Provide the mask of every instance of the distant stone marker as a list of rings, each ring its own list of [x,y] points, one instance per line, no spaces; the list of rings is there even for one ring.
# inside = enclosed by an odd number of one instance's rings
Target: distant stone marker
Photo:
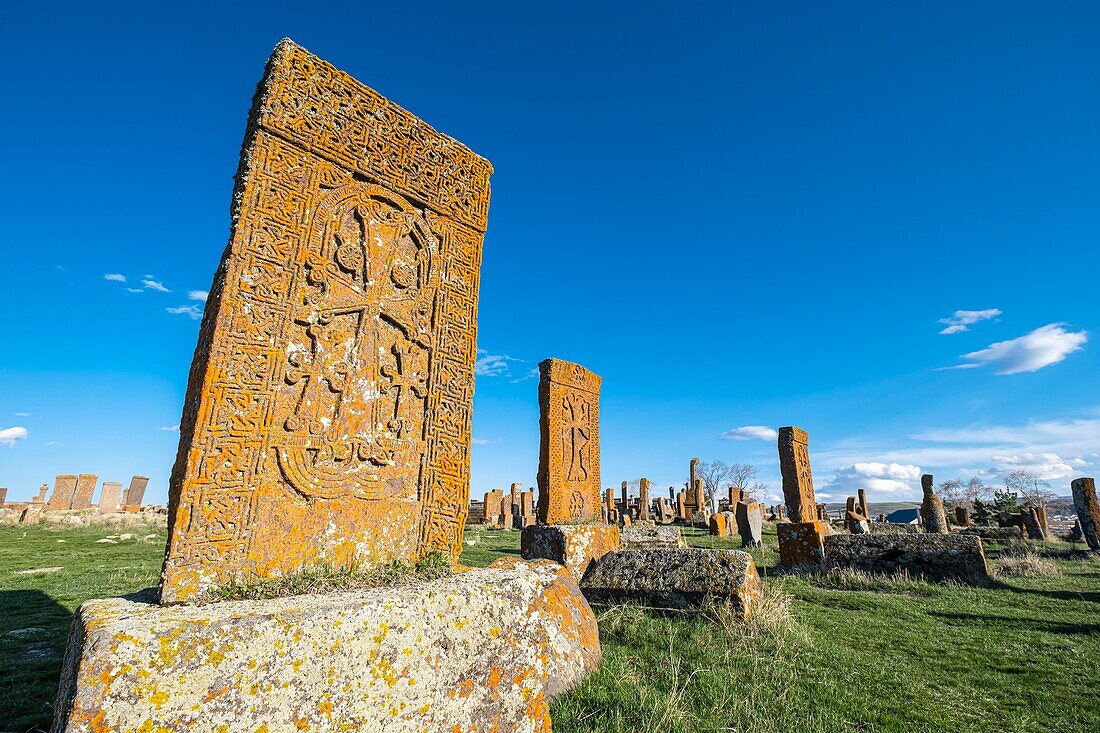
[[[0,507],[3,507],[5,505],[8,492],[8,489],[5,487],[0,487]]]
[[[296,44],[286,41],[276,48],[254,100],[236,183],[233,234],[209,294],[181,422],[180,448],[170,484],[168,549],[163,578],[164,602],[185,601],[209,586],[241,578],[265,577],[313,566],[368,566],[394,559],[415,559],[437,549],[455,557],[460,549],[468,501],[478,277],[489,199],[489,162]]]
[[[144,500],[146,489],[150,479],[144,476],[133,476],[122,502],[124,505],[141,506]]]
[[[76,491],[78,478],[76,475],[56,475],[55,480],[54,488],[46,508],[52,510],[66,510],[72,507],[74,495]]]
[[[644,477],[639,479],[639,502],[638,519],[643,520],[651,520],[650,503],[650,493],[651,483],[649,479]]]
[[[601,377],[577,364],[556,359],[547,359],[539,364],[540,445],[538,519],[543,525],[591,521],[601,519],[600,492],[600,461],[599,400]]]
[[[762,534],[764,515],[764,504],[747,499],[737,502],[735,511],[737,529],[740,535],[743,548],[762,548]]]
[[[43,503],[45,502],[47,491],[48,493],[48,485],[44,484],[39,487],[38,493],[32,501],[34,502]]]
[[[1097,498],[1094,479],[1087,477],[1073,479],[1071,484],[1072,494],[1082,535],[1089,548],[1093,550],[1100,550],[1100,502]]]
[[[922,502],[921,513],[924,523],[925,532],[932,533],[945,534],[949,532],[943,501],[935,493],[933,488],[934,478],[931,474],[922,474],[921,481],[924,497]]]
[[[120,508],[121,484],[118,482],[104,482],[101,489],[101,494],[98,506],[98,510],[100,514],[117,513]]]
[[[98,480],[98,476],[94,474],[81,474],[78,479],[71,506],[70,508],[76,510],[86,509],[90,507]]]

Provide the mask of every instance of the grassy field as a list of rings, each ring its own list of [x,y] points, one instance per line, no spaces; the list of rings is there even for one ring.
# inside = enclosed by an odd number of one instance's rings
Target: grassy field
[[[732,623],[719,605],[698,613],[661,613],[632,605],[598,609],[604,657],[603,668],[553,707],[555,731],[776,731],[1095,731],[1100,719],[1100,562],[1058,541],[1031,546],[1030,553],[989,551],[996,562],[1025,575],[1003,575],[986,587],[928,584],[903,578],[879,579],[846,572],[801,577],[776,575],[775,534],[768,525],[763,549],[753,553],[768,586],[766,603],[756,621],[746,626]],[[130,593],[157,583],[165,536],[163,528],[133,529],[0,526],[0,731],[30,731],[48,728],[71,612],[83,599]],[[468,531],[463,563],[483,566],[501,555],[518,555],[518,532]],[[737,541],[712,538],[700,530],[684,530],[693,546],[736,547]],[[96,542],[114,534],[115,544]]]

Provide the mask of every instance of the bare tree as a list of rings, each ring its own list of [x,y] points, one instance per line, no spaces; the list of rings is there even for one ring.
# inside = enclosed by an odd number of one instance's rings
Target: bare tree
[[[965,497],[971,504],[976,501],[985,500],[989,497],[992,489],[988,486],[978,477],[970,478],[965,491]]]
[[[960,479],[955,478],[940,482],[938,488],[938,493],[943,502],[948,505],[960,505],[964,503],[966,499],[966,487]]]
[[[758,488],[766,489],[766,485],[756,484],[753,489],[749,489],[749,483],[758,473],[758,469],[750,464],[726,464],[720,460],[715,460],[710,462],[701,462],[698,466],[698,476],[704,480],[704,488],[712,511],[717,511],[717,497],[720,489],[730,487],[747,491],[751,493]]]
[[[1037,473],[1024,469],[1012,472],[1005,479],[1006,488],[1011,492],[1017,493],[1026,503],[1036,507],[1045,506],[1047,501],[1054,498],[1050,483],[1042,479]]]

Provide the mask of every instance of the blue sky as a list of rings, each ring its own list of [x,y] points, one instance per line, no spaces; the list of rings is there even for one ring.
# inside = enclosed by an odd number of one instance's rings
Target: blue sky
[[[779,483],[774,441],[767,429],[794,423],[809,431],[818,494],[837,499],[866,486],[875,500],[917,496],[920,475],[997,478],[1016,467],[1037,470],[1067,495],[1069,478],[1100,469],[1100,305],[1096,296],[1100,226],[1100,45],[1100,7],[1093,3],[714,3],[683,8],[651,3],[349,4],[341,8],[275,2],[247,9],[5,3],[0,9],[0,86],[9,112],[0,117],[3,294],[8,336],[0,347],[0,485],[22,500],[58,472],[96,472],[103,481],[150,475],[149,501],[164,501],[199,313],[228,234],[230,192],[250,98],[272,46],[287,35],[489,158],[496,169],[482,274],[472,488],[474,495],[516,481],[534,484],[538,451],[535,365],[548,355],[580,362],[603,376],[602,471],[606,487],[647,475],[659,488],[684,481],[689,457],[756,463],[775,496]]]

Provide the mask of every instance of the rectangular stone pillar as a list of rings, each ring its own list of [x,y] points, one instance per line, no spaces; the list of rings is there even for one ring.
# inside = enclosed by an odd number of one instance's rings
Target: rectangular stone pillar
[[[1091,550],[1100,550],[1100,502],[1097,498],[1094,479],[1089,477],[1081,477],[1073,480],[1071,484],[1072,494],[1080,526],[1086,543]]]
[[[70,509],[79,510],[86,509],[90,507],[97,483],[99,477],[94,474],[80,474],[78,480]]]
[[[650,504],[650,480],[644,477],[639,479],[639,514],[638,518],[641,520],[647,520],[651,519]]]
[[[858,489],[858,502],[861,512],[865,519],[870,520],[871,516],[867,499],[866,489]]]
[[[55,475],[55,482],[53,492],[46,508],[52,510],[66,510],[71,508],[76,490],[78,479],[77,475],[66,475]]]
[[[824,539],[830,532],[828,524],[820,521],[794,523],[780,523],[776,525],[780,562],[783,566],[795,566],[821,563],[824,558]]]
[[[48,491],[48,487],[45,483],[39,487],[38,493],[32,501],[39,503],[44,503],[46,499],[46,495]]]
[[[778,429],[778,445],[783,491],[789,519],[794,523],[811,522],[816,519],[816,501],[814,492],[808,447],[808,433],[792,425]]]
[[[119,482],[104,482],[101,489],[100,499],[98,505],[98,512],[102,514],[114,513],[118,512],[120,507],[121,485]]]
[[[539,364],[540,446],[538,519],[543,524],[592,521],[600,518],[600,466],[599,397],[601,378],[580,365],[556,359],[547,359]]]
[[[5,505],[8,492],[8,489],[5,487],[0,487],[0,509]]]
[[[124,497],[123,504],[133,506],[142,506],[147,486],[149,482],[149,478],[144,476],[133,476]]]

